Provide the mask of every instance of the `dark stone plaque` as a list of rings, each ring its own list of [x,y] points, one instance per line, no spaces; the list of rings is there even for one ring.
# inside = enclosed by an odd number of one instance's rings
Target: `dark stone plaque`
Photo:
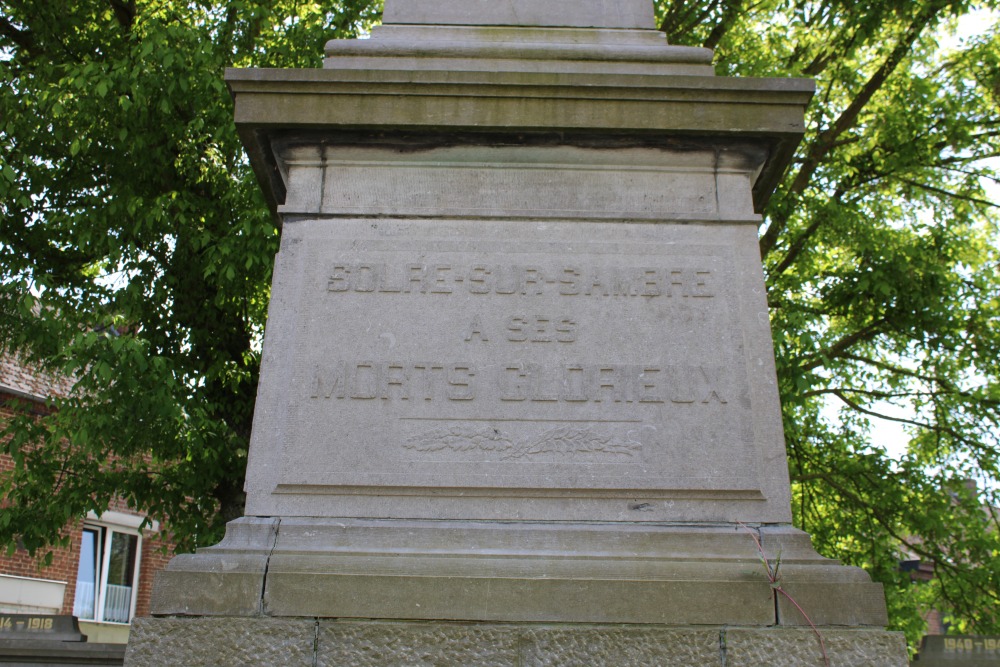
[[[0,614],[0,639],[7,640],[41,640],[75,642],[83,642],[88,639],[80,632],[77,617],[66,615],[20,614]]]
[[[957,636],[925,636],[922,641],[919,652],[914,664],[923,667],[951,666],[960,667],[1000,667],[1000,636],[955,635]]]

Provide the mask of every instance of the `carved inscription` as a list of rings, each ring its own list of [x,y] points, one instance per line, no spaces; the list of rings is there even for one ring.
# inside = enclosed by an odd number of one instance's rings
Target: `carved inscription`
[[[367,329],[386,342],[353,341],[348,347],[356,351],[320,361],[307,378],[310,399],[318,404],[391,405],[404,423],[397,446],[410,453],[406,459],[427,463],[446,461],[528,462],[540,465],[582,462],[635,465],[646,459],[645,447],[661,452],[654,425],[667,419],[658,406],[673,406],[670,419],[697,420],[692,412],[729,406],[734,397],[721,359],[669,363],[657,353],[678,329],[665,317],[685,317],[683,333],[694,330],[698,312],[715,312],[719,273],[711,264],[675,266],[628,266],[568,263],[520,264],[436,262],[422,259],[411,263],[384,261],[334,261],[321,274],[321,287],[338,308],[348,300],[356,307],[372,308],[371,295],[379,295],[377,309],[394,308],[392,296],[420,300],[425,312],[406,310],[409,319],[397,329],[392,317],[378,316],[394,330]],[[614,355],[618,349],[624,358],[606,363],[574,360]],[[433,337],[413,328],[427,313]],[[655,361],[641,364],[641,355],[643,336]],[[451,361],[442,361],[437,349],[455,350]],[[439,421],[438,427],[415,427],[420,420]],[[383,353],[398,343],[408,352]],[[616,427],[623,414],[632,424]],[[629,336],[624,348],[620,336]]]
[[[6,616],[0,616],[0,632],[52,632],[54,627],[52,617],[20,615],[14,616]]]
[[[362,362],[337,362],[330,367],[318,369],[314,377],[312,398],[384,399],[417,400],[431,401],[436,400],[469,401],[475,398],[475,384],[476,370],[472,364],[464,363],[360,361]]]
[[[493,331],[501,331],[503,339],[512,342],[549,343],[571,343],[576,341],[577,324],[573,317],[567,316],[552,317],[545,315],[513,315],[503,318],[500,323],[492,322],[491,318],[475,315],[464,333],[463,338],[466,342],[477,340],[488,343]]]
[[[317,368],[312,379],[312,399],[411,401],[473,401],[478,396],[489,396],[505,402],[622,403],[726,404],[728,399],[719,384],[724,369],[702,365],[616,364],[574,364],[548,365],[527,361],[502,361],[479,370],[472,362],[343,360]],[[514,295],[520,297],[616,297],[713,298],[715,293],[713,269],[688,267],[558,266],[430,263],[334,262],[327,273],[326,290],[333,295],[370,293],[444,295],[462,292],[474,295]],[[541,344],[559,347],[577,342],[581,327],[576,315],[536,311],[471,313],[468,325],[458,335],[465,343],[498,343],[512,346]]]
[[[473,451],[495,454],[498,460],[511,460],[526,459],[546,455],[552,455],[572,457],[576,455],[596,453],[616,457],[630,458],[641,453],[642,444],[631,435],[617,436],[609,432],[587,427],[560,427],[545,430],[534,436],[519,439],[503,433],[495,427],[458,424],[430,430],[413,436],[405,441],[403,448],[424,453],[440,451],[463,452]]]
[[[931,651],[926,651],[929,655],[933,653],[962,654],[961,658],[984,655],[996,656],[1000,657],[1000,637],[992,636],[966,636],[962,637],[933,637],[936,642],[943,643],[943,650]],[[921,655],[925,654],[925,649],[921,649]],[[925,638],[925,643],[931,643],[926,641],[932,638]]]
[[[311,399],[331,399],[427,401],[473,401],[484,384],[494,389],[488,393],[506,402],[623,403],[725,404],[729,401],[722,387],[723,368],[719,367],[673,365],[663,366],[625,364],[569,364],[553,366],[522,362],[500,363],[480,371],[471,363],[376,361],[340,361],[317,369],[313,378]]]
[[[710,298],[715,296],[713,271],[708,268],[668,267],[588,267],[567,265],[552,269],[526,265],[495,265],[479,264],[468,266],[416,263],[397,265],[382,263],[343,263],[332,264],[327,281],[327,291],[331,293],[389,293],[450,294],[460,292],[477,295],[608,297],[677,297]]]

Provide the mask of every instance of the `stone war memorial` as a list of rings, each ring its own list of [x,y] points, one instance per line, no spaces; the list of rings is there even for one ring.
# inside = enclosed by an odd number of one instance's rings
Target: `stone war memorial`
[[[757,230],[763,209],[803,133],[803,112],[814,91],[810,80],[716,78],[710,50],[666,45],[647,0],[385,0],[384,22],[368,39],[329,42],[322,69],[228,71],[240,136],[281,227],[246,484],[247,509],[219,545],[174,558],[155,584],[152,618],[134,621],[126,665],[450,665],[903,666],[908,662],[901,634],[887,632],[884,594],[865,572],[817,555],[807,535],[791,526],[790,492]]]

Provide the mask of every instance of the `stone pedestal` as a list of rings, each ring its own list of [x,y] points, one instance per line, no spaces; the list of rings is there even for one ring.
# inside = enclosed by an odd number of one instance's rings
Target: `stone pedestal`
[[[127,662],[134,667],[169,665],[211,665],[215,667],[242,667],[246,665],[279,665],[290,667],[404,667],[440,665],[506,667],[650,667],[799,667],[824,664],[823,649],[810,629],[641,625],[532,624],[395,622],[318,619],[241,618],[197,619],[170,618],[134,620]],[[906,648],[901,634],[862,629],[826,628],[822,631],[830,667],[907,667]]]
[[[282,225],[248,468],[246,517],[230,524],[222,544],[174,559],[156,582],[152,619],[136,622],[128,664],[177,664],[186,655],[217,655],[210,664],[674,664],[679,665],[820,664],[820,643],[801,613],[774,591],[777,585],[793,596],[825,639],[832,664],[906,664],[900,638],[887,632],[883,591],[862,571],[822,558],[790,523],[789,488],[763,279],[757,248],[758,215],[801,137],[811,82],[715,78],[709,50],[666,46],[646,1],[389,2],[382,25],[369,40],[329,43],[323,70],[245,70],[226,73],[251,161]]]

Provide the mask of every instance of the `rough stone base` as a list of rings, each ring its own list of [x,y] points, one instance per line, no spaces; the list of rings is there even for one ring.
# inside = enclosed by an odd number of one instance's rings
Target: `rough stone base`
[[[757,628],[721,627],[688,628],[655,626],[355,621],[306,618],[143,618],[134,620],[125,665],[131,667],[211,665],[215,667],[270,665],[314,667],[443,667],[476,665],[489,667],[628,666],[699,667],[803,667],[824,665],[819,640],[811,630],[779,627]],[[903,634],[874,629],[821,628],[830,667],[906,667],[908,660]]]

